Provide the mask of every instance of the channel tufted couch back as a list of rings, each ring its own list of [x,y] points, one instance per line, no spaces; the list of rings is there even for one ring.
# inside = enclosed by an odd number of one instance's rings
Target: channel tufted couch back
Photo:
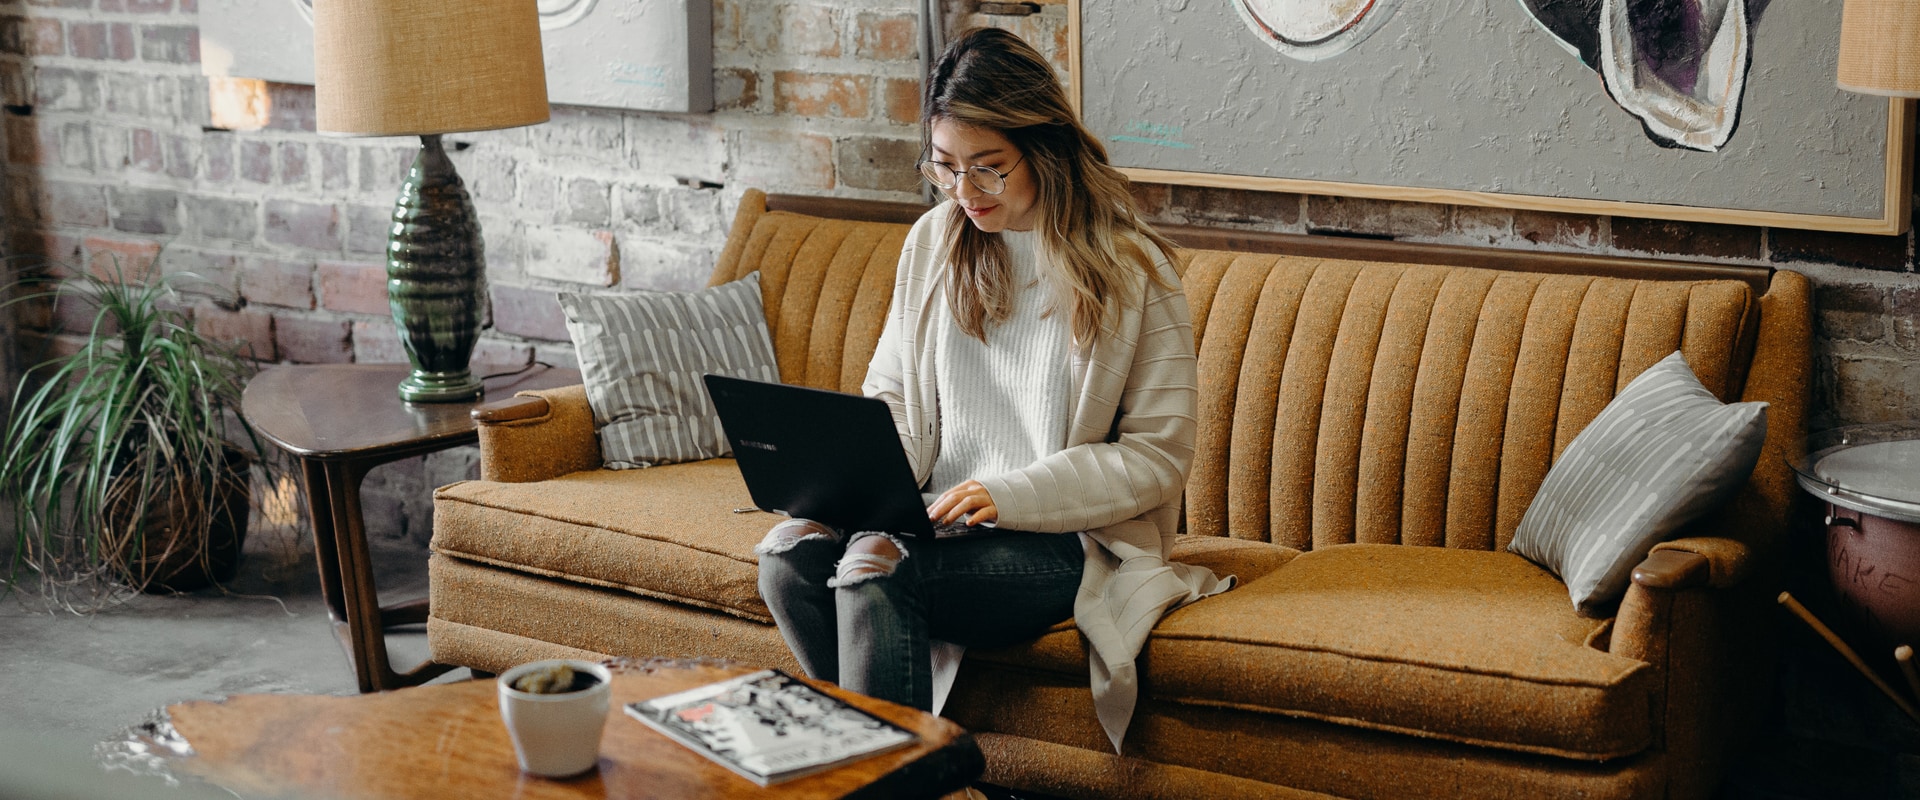
[[[730,241],[709,283],[714,286],[760,271],[764,305],[783,383],[857,393],[885,322],[897,260],[911,224],[845,221],[778,212],[759,212],[760,202],[748,197],[742,201],[742,216],[759,213],[745,242]]]
[[[1201,251],[1192,253],[1184,282],[1193,308],[1202,379],[1199,447],[1188,495],[1190,532],[1265,540],[1302,550],[1352,542],[1492,549],[1507,546],[1552,461],[1626,383],[1661,358],[1680,348],[1705,385],[1723,399],[1738,395],[1754,315],[1748,285],[1738,282],[1671,283]]]
[[[1683,282],[1535,273],[1198,249],[1181,252],[1199,356],[1200,402],[1198,449],[1187,492],[1187,532],[1272,542],[1301,550],[1352,542],[1504,549],[1553,461],[1626,382],[1678,348],[1706,386],[1723,400],[1769,399],[1770,416],[1795,431],[1805,408],[1801,393],[1745,386],[1762,304],[1748,281],[1721,279]],[[748,200],[734,229],[751,224],[751,236],[730,242],[710,281],[716,285],[758,270],[783,382],[857,393],[883,325],[898,253],[909,223],[842,220],[775,211]],[[1745,540],[1775,536],[1784,513],[1754,529],[1763,509],[1788,502],[1784,459],[1764,459],[1752,492],[1778,486],[1777,497],[1747,500],[1713,532]]]

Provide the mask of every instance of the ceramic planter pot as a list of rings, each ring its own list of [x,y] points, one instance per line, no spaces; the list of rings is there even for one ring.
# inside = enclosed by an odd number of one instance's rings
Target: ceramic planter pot
[[[509,733],[522,771],[544,777],[568,777],[586,772],[596,767],[602,734],[609,713],[611,673],[604,665],[578,660],[551,660],[526,663],[508,670],[498,677],[498,695],[503,722]],[[591,685],[575,684],[575,690],[556,694],[534,694],[514,689],[514,683],[529,673],[558,663],[567,664],[577,676],[590,676]]]
[[[122,495],[107,504],[108,526],[140,539],[123,547],[126,579],[147,593],[187,592],[230,581],[237,572],[250,519],[249,457],[242,451],[229,446],[225,450],[225,469],[210,497],[202,487],[167,481],[158,495],[148,498],[142,517],[133,520],[133,498]],[[133,482],[123,478],[117,482],[117,492],[126,492]],[[212,508],[203,508],[211,498]]]

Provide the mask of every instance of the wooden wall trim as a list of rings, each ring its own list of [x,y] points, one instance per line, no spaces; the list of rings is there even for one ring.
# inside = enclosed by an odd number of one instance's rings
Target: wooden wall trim
[[[931,208],[925,204],[800,195],[768,194],[766,198],[767,210],[771,212],[786,212],[826,218],[911,224]]]
[[[1429,264],[1557,274],[1578,274],[1649,280],[1740,280],[1752,285],[1756,297],[1766,293],[1773,269],[1764,267],[1575,253],[1424,243],[1342,236],[1253,232],[1191,226],[1158,226],[1158,230],[1184,248],[1226,250],[1354,260]]]
[[[1745,281],[1758,297],[1767,291],[1773,270],[1769,267],[1717,264],[1678,260],[1410,242],[1356,237],[1261,232],[1179,225],[1163,225],[1156,228],[1183,248],[1222,250],[1368,261],[1430,264],[1558,274],[1584,274],[1636,279],[1693,281],[1721,279]],[[840,219],[911,223],[929,208],[922,204],[841,198],[770,194],[766,197],[768,210]]]

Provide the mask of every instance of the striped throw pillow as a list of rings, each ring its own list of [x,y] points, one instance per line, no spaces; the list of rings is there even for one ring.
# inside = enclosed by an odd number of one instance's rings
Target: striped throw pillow
[[[644,292],[625,294],[559,293],[559,300],[577,356],[606,469],[628,469],[726,456],[732,453],[701,378],[707,372],[777,383],[779,376],[759,289],[758,272],[736,281],[692,293]]]
[[[1509,548],[1559,576],[1567,585],[1577,612],[1600,617],[1625,593],[1633,569],[1658,544],[1687,523],[1723,505],[1745,483],[1758,460],[1766,431],[1765,402],[1722,403],[1703,387],[1678,351],[1634,378],[1573,441],[1549,471],[1526,512]]]

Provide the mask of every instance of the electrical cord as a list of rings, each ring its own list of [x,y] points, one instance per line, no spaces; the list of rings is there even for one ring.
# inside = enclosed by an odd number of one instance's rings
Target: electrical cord
[[[481,376],[481,381],[490,380],[495,378],[519,375],[525,373],[536,367],[544,367],[550,369],[556,368],[556,365],[541,361],[536,360],[531,363],[517,369],[489,374]]]

